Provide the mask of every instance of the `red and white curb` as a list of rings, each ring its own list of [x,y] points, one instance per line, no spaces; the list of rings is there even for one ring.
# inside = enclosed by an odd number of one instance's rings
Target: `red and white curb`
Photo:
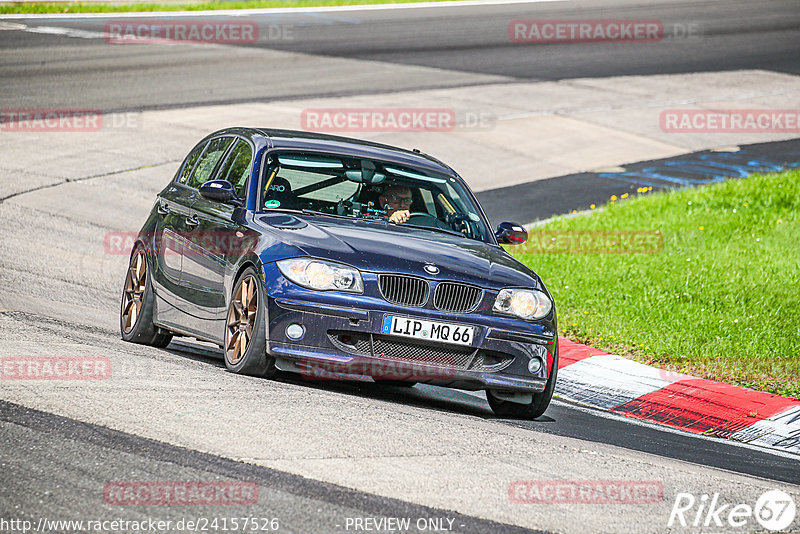
[[[561,398],[633,418],[661,424],[689,432],[730,439],[792,453],[800,453],[800,401],[742,387],[712,381],[658,369],[559,337],[559,374],[555,394]]]

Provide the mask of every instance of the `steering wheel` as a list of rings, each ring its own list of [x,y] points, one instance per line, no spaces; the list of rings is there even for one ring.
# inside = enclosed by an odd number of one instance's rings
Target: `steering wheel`
[[[434,216],[423,212],[413,212],[415,213],[410,213],[409,218],[406,222],[416,225],[421,226],[435,227],[447,230],[452,230],[452,228],[448,225]]]

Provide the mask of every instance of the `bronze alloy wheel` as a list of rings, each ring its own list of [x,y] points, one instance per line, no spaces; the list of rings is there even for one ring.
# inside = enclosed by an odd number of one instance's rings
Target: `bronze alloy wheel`
[[[225,345],[226,357],[229,363],[235,365],[245,356],[256,326],[258,303],[258,292],[257,281],[254,276],[248,274],[243,278],[234,295],[229,308],[225,339]]]
[[[144,300],[147,282],[147,262],[143,251],[139,250],[131,261],[126,278],[124,292],[122,308],[123,324],[123,330],[126,334],[134,328],[141,313]]]
[[[143,245],[137,245],[132,254],[130,263],[126,275],[122,293],[120,313],[120,322],[121,336],[124,341],[149,345],[162,348],[168,346],[173,336],[171,332],[154,324],[156,309],[155,295],[151,284],[146,253]]]

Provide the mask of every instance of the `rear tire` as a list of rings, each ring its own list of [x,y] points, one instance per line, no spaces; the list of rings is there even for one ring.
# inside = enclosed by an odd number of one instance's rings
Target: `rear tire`
[[[168,346],[172,338],[172,334],[156,326],[153,321],[155,308],[155,296],[152,288],[146,254],[143,247],[139,244],[134,248],[127,273],[121,301],[120,318],[120,328],[122,339],[129,342],[149,345],[161,348]]]
[[[546,384],[544,391],[540,393],[534,393],[533,398],[531,403],[525,404],[517,403],[500,399],[494,396],[491,390],[487,390],[487,399],[492,410],[497,416],[503,417],[533,420],[543,415],[550,404],[554,391],[557,379],[558,367],[557,356],[554,360],[554,366]]]
[[[241,274],[234,287],[229,304],[226,322],[223,348],[226,367],[234,373],[267,378],[274,376],[277,371],[275,360],[266,354],[266,297],[257,273],[252,267],[248,267]]]

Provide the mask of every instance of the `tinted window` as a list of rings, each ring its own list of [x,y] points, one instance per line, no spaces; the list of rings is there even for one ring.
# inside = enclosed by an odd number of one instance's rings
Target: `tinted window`
[[[193,168],[198,158],[207,144],[208,143],[201,143],[192,151],[186,159],[180,174],[179,181],[181,183],[185,183],[190,175]]]
[[[250,172],[250,165],[252,157],[252,149],[249,143],[243,140],[239,140],[230,153],[216,179],[226,180],[232,183],[239,198],[244,198],[246,192],[245,188]]]
[[[309,210],[340,217],[381,219],[389,220],[395,211],[407,210],[411,217],[408,221],[398,225],[454,233],[470,238],[492,243],[492,236],[477,206],[463,183],[453,177],[380,160],[359,158],[347,155],[284,152],[271,154],[259,186],[261,193],[260,210]]]
[[[322,201],[331,204],[337,203],[341,200],[350,198],[359,190],[359,184],[350,181],[331,179],[331,175],[323,172],[312,172],[305,170],[282,168],[276,177],[275,183],[280,185],[280,179],[287,180],[299,200]]]
[[[191,187],[197,188],[208,180],[210,180],[214,170],[233,140],[230,136],[216,139],[210,141],[207,148],[197,162],[187,184]]]

